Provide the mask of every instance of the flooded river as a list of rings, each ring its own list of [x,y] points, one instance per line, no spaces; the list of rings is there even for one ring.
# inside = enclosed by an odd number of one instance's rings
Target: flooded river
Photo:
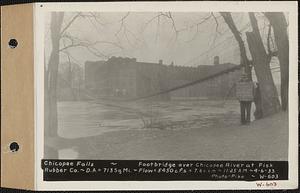
[[[106,132],[122,130],[156,129],[172,129],[176,130],[185,129],[189,129],[197,127],[211,127],[217,124],[231,125],[232,124],[239,124],[239,105],[237,101],[200,101],[174,101],[160,102],[133,102],[129,103],[100,101],[86,102],[87,101],[63,102],[58,102],[58,118],[59,136],[66,138],[74,138],[98,135]]]
[[[195,160],[287,160],[288,135],[287,114],[280,114],[253,122],[249,125],[240,125],[239,103],[235,101],[211,101],[197,100],[199,101],[135,102],[119,103],[102,101],[59,102],[58,107],[59,135],[65,139],[67,146],[61,146],[59,153],[59,158],[72,159],[139,159],[180,160],[184,159]]]

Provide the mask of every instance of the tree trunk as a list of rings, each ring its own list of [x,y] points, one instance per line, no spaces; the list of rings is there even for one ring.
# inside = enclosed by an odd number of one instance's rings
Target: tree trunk
[[[226,23],[230,29],[233,34],[235,38],[238,43],[240,52],[240,62],[242,66],[244,66],[245,69],[244,70],[250,80],[252,80],[252,76],[250,63],[247,57],[246,52],[245,45],[241,37],[240,33],[237,28],[232,17],[230,12],[222,12],[220,13]]]
[[[275,40],[278,51],[278,58],[280,63],[281,83],[281,98],[282,110],[285,110],[284,111],[288,109],[288,97],[289,75],[289,42],[287,30],[287,25],[288,27],[284,14],[281,12],[267,12],[269,13],[265,13],[265,15],[268,19],[273,28]]]
[[[57,129],[58,131],[57,114],[57,79],[59,59],[59,55],[60,35],[61,27],[64,15],[63,13],[57,12],[53,12],[51,16],[51,24],[50,29],[51,31],[52,49],[48,65],[48,74],[47,81],[47,97],[45,94],[45,107],[47,112],[45,115],[49,116],[45,118],[46,122],[45,129],[45,137],[50,138],[57,138],[58,136]],[[58,151],[46,145],[45,148],[45,158],[58,158]]]
[[[255,17],[254,13],[249,13],[249,16],[251,23],[253,31],[251,32],[246,32],[247,40],[252,59],[253,64],[258,81],[260,85],[260,89],[262,102],[262,108],[263,116],[267,116],[276,113],[280,109],[280,105],[276,88],[273,79],[269,64],[270,64],[270,58],[267,54],[258,28],[257,21]]]

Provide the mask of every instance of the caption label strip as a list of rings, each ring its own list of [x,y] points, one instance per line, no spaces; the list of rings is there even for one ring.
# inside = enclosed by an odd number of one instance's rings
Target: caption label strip
[[[58,160],[46,159],[42,161],[44,181],[157,181],[180,180],[187,180],[191,181],[195,180],[206,181],[246,181],[269,180],[288,180],[288,161],[173,161],[151,160]]]

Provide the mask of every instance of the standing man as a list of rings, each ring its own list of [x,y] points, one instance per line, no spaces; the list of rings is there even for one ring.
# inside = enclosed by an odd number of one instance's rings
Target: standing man
[[[241,124],[248,124],[250,123],[251,109],[251,105],[254,98],[254,85],[252,81],[248,78],[246,74],[242,74],[242,76],[239,82],[237,82],[236,87],[236,96],[240,102],[241,116]]]

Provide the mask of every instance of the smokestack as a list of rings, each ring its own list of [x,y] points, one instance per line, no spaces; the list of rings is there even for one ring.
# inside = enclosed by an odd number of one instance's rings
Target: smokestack
[[[219,56],[215,56],[214,59],[214,65],[219,65],[220,63]]]

